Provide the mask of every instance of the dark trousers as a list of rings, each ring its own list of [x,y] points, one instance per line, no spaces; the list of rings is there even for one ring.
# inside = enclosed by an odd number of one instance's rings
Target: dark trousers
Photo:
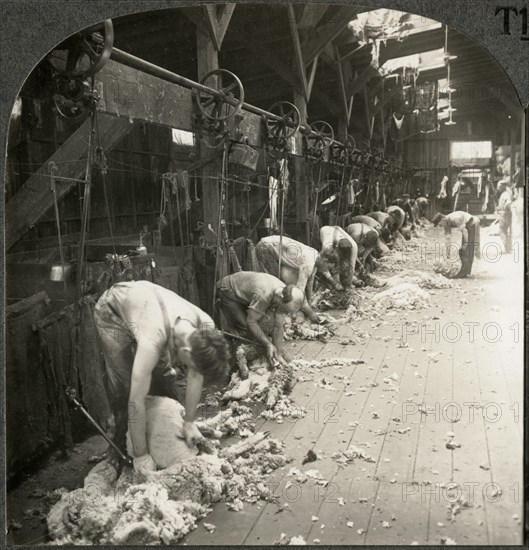
[[[512,237],[511,233],[512,221],[512,216],[510,208],[507,208],[501,215],[499,221],[499,234],[504,247],[506,253],[510,253],[512,248]]]
[[[225,319],[227,326],[223,327],[226,330],[237,334],[252,341],[257,340],[250,330],[247,323],[247,307],[235,299],[230,289],[221,288],[217,288],[217,303]],[[261,328],[269,337],[272,333],[274,325],[273,315],[266,314],[259,322]]]
[[[480,241],[479,236],[480,226],[479,221],[473,219],[466,225],[468,233],[468,240],[466,248],[459,250],[459,254],[462,265],[460,271],[456,277],[461,278],[469,276],[471,273],[474,257],[476,253],[479,254]]]

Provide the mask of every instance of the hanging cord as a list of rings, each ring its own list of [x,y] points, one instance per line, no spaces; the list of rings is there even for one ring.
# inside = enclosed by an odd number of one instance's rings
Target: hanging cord
[[[278,268],[278,278],[281,279],[282,256],[283,242],[284,219],[285,197],[285,176],[287,164],[287,158],[280,159],[280,171],[278,181],[279,186],[278,190],[281,194],[281,202],[280,225],[279,255]]]
[[[226,140],[224,144],[221,169],[221,183],[219,201],[219,206],[217,230],[217,236],[215,262],[215,264],[213,294],[213,301],[212,308],[213,314],[215,314],[216,306],[217,275],[219,268],[219,263],[221,248],[221,232],[222,226],[221,226],[223,210],[224,196],[226,171],[227,157],[229,142]]]
[[[168,175],[164,174],[163,177],[163,186],[162,193],[164,197],[165,202],[163,211],[165,212],[165,204],[169,204],[169,218],[170,216],[169,224],[171,239],[172,248],[175,259],[175,265],[178,265],[178,258],[176,250],[176,243],[174,231],[174,220],[172,207],[171,188],[172,184],[170,180]],[[169,186],[165,185],[169,181]]]
[[[314,246],[315,234],[316,224],[315,222],[316,218],[316,214],[318,205],[320,188],[322,172],[322,164],[321,159],[318,163],[318,175],[316,185],[316,193],[314,207],[312,220],[311,241],[311,246]]]
[[[51,189],[53,193],[55,214],[57,231],[61,264],[62,271],[63,289],[66,294],[67,288],[65,270],[65,265],[64,252],[63,248],[61,231],[60,226],[60,220],[58,202],[57,194],[56,189],[56,181],[54,176],[57,171],[56,165],[50,163],[49,170],[50,168],[51,185]]]
[[[343,165],[341,176],[341,181],[339,194],[337,207],[336,214],[336,221],[338,222],[342,200],[345,183],[345,176],[346,170],[348,166],[347,163]]]
[[[256,229],[263,218],[265,216],[267,208],[269,208],[271,204],[272,199],[269,195],[269,198],[266,204],[264,205],[263,210],[257,221],[252,228],[248,233],[247,238],[249,238]],[[273,188],[272,186],[272,191],[276,191],[278,187],[278,183],[277,182]],[[270,191],[270,187],[268,186],[267,188],[269,192]],[[248,198],[248,203],[249,201],[249,196]]]
[[[92,178],[92,167],[94,152],[94,140],[96,116],[96,99],[94,84],[94,77],[91,78],[91,100],[89,118],[89,129],[84,186],[82,218],[81,219],[81,237],[79,245],[77,263],[77,271],[73,319],[71,335],[71,342],[73,342],[71,349],[71,359],[69,363],[67,377],[67,384],[74,387],[82,387],[79,379],[78,357],[79,353],[79,346],[81,339],[80,329],[81,315],[81,305],[82,289],[85,249],[89,221]],[[72,383],[71,373],[73,368],[76,374],[76,382]]]
[[[104,197],[109,229],[109,233],[111,238],[112,247],[114,255],[117,255],[113,229],[112,220],[106,182],[106,176],[108,168],[104,152],[101,146],[100,132],[99,127],[98,119],[96,116],[95,121],[97,143],[97,147],[96,151],[99,165],[102,182]]]
[[[90,123],[89,128],[87,158],[85,174],[85,179],[83,199],[83,206],[81,224],[81,238],[79,246],[78,259],[78,268],[76,286],[76,299],[77,309],[75,317],[76,321],[79,311],[78,302],[81,296],[81,287],[83,278],[84,260],[86,240],[88,231],[90,208],[92,173],[93,153],[95,126],[96,117],[95,104],[93,104],[90,113]],[[92,78],[92,94],[94,91]]]
[[[179,229],[180,243],[181,246],[184,246],[184,241],[182,221],[181,216],[180,196],[178,181],[175,174],[171,180],[172,190],[175,195],[176,199],[176,204],[178,224]]]

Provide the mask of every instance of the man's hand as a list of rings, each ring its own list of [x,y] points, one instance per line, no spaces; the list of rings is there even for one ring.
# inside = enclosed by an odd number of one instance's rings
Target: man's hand
[[[156,466],[154,461],[151,455],[148,453],[142,456],[133,458],[133,464],[135,472],[150,471],[156,471]]]
[[[194,422],[184,421],[184,425],[183,427],[185,440],[188,447],[192,448],[201,442],[205,439]]]
[[[269,344],[266,349],[266,351],[267,357],[271,365],[274,366],[279,360],[278,353],[276,348],[273,344]]]
[[[280,362],[284,364],[288,364],[291,363],[292,359],[290,355],[285,351],[284,350],[279,353],[278,352]]]
[[[336,291],[343,291],[344,289],[344,288],[340,283],[336,283],[335,288]]]

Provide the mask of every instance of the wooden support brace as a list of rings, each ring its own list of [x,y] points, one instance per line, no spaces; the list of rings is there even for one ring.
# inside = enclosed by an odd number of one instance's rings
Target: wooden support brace
[[[90,123],[88,118],[37,171],[26,182],[11,200],[6,205],[6,221],[5,244],[7,250],[12,246],[34,225],[41,219],[54,204],[54,195],[50,188],[50,176],[48,165],[52,161],[58,166],[57,177],[79,179],[84,175],[86,168],[88,134]],[[98,113],[98,119],[100,147],[107,152],[132,130],[133,124],[128,118],[121,118]],[[74,187],[75,182],[62,181],[56,188],[57,201]]]
[[[299,29],[312,29],[316,27],[319,23],[321,19],[325,14],[329,6],[325,4],[306,4],[304,7],[301,19],[299,25]]]
[[[360,8],[349,6],[340,6],[336,12],[325,25],[316,28],[314,32],[314,37],[305,44],[303,48],[303,53],[306,64],[310,63],[314,58],[346,28],[349,23],[358,12]]]
[[[294,47],[295,63],[299,78],[302,87],[301,90],[306,100],[309,101],[309,90],[302,50],[298,32],[295,12],[293,4],[288,4],[287,9],[290,29]]]

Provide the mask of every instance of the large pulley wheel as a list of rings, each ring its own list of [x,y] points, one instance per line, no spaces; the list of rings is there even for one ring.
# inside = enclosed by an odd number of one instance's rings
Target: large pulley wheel
[[[343,135],[345,136],[338,136],[337,141],[333,141],[331,148],[333,160],[344,164],[353,161],[356,151],[356,143],[353,137],[348,134]]]
[[[206,74],[199,83],[216,91],[215,95],[199,89],[196,95],[197,105],[204,117],[213,121],[222,122],[236,115],[241,109],[244,102],[244,88],[239,78],[233,73],[224,69],[216,69]]]
[[[331,125],[324,121],[316,121],[310,125],[312,132],[306,138],[309,149],[315,153],[320,154],[328,150],[334,141],[334,131]]]
[[[265,127],[270,138],[279,141],[285,141],[294,136],[300,127],[301,116],[297,107],[293,104],[287,101],[278,101],[267,110],[281,119],[279,120],[265,117]]]
[[[51,62],[56,71],[60,74],[75,78],[86,78],[95,74],[105,65],[111,55],[114,41],[114,31],[111,19],[106,20],[86,29],[69,38],[54,49],[61,50],[67,50],[67,54],[65,58],[59,62],[54,56],[50,57]]]

